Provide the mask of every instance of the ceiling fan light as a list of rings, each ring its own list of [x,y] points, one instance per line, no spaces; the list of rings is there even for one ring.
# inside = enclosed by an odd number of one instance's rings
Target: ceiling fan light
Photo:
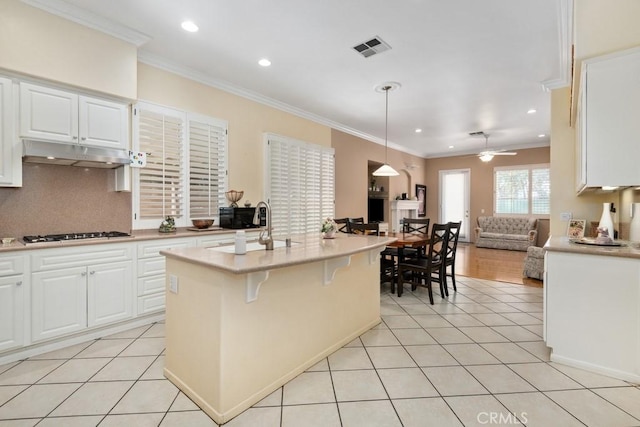
[[[479,156],[480,160],[484,162],[488,162],[492,160],[494,156],[491,154],[483,154]]]
[[[385,163],[375,171],[371,174],[374,176],[398,176],[399,174],[398,172],[389,165]]]

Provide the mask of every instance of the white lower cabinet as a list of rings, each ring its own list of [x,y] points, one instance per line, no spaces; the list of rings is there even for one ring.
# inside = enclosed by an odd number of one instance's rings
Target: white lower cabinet
[[[91,251],[78,247],[40,251],[33,256],[31,312],[31,337],[33,342],[44,340],[79,331],[84,329],[108,324],[133,317],[133,276],[131,256],[133,245],[106,245]]]
[[[142,315],[166,309],[165,308],[165,257],[159,253],[162,250],[177,248],[184,248],[193,246],[193,239],[187,238],[177,238],[148,241],[137,244],[137,255],[138,259],[137,264],[137,311],[138,315]]]
[[[0,277],[0,352],[6,350],[22,346],[23,345],[24,305],[24,294],[23,275],[14,275],[16,276]]]

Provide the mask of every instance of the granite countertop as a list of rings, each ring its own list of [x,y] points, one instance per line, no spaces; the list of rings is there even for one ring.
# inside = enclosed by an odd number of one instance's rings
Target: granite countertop
[[[640,259],[640,242],[635,242],[620,240],[614,241],[622,246],[600,246],[581,244],[570,241],[568,237],[562,237],[551,237],[544,246],[545,250],[550,251],[574,253],[594,255],[610,256],[630,258],[636,258]]]
[[[30,244],[25,244],[20,237],[9,244],[0,244],[0,253],[23,250],[30,250],[50,248],[100,244],[150,240],[161,239],[187,237],[197,237],[220,234],[228,234],[233,235],[238,230],[232,229],[225,229],[216,226],[203,230],[195,231],[190,227],[185,227],[177,228],[175,233],[160,233],[157,229],[133,230],[130,237],[122,237],[103,239],[84,239],[71,241],[49,242]],[[244,230],[248,232],[253,231],[260,232],[260,228]]]
[[[297,236],[292,236],[292,247],[277,247],[271,251],[266,251],[262,245],[258,250],[248,251],[243,255],[235,255],[231,250],[231,246],[227,246],[229,252],[225,252],[225,246],[213,248],[179,248],[160,251],[160,253],[168,257],[201,265],[237,274],[248,273],[286,267],[347,256],[383,247],[395,241],[395,238],[382,236],[363,236],[338,233],[334,239],[324,239],[318,234],[312,234]]]

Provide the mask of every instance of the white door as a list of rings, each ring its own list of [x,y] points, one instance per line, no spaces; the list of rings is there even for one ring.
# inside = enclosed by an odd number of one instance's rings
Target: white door
[[[128,122],[127,105],[83,96],[79,96],[79,132],[81,144],[108,148],[123,149],[129,149],[128,138]]]
[[[470,169],[460,169],[458,170],[447,170],[439,172],[440,189],[439,194],[439,203],[440,209],[438,222],[442,223],[462,221],[460,232],[459,241],[469,242],[470,236],[470,217],[469,213],[470,207]]]
[[[86,267],[76,267],[66,269],[32,273],[32,338],[34,342],[81,330],[87,328],[86,287]]]
[[[131,318],[133,314],[132,261],[127,261],[97,265],[88,267],[87,298],[88,326],[91,327]]]
[[[26,83],[20,83],[20,135],[23,137],[70,143],[78,143],[78,95],[55,89],[42,87]]]
[[[0,351],[22,346],[23,342],[23,287],[22,283],[23,279],[22,275],[13,276],[0,278]]]

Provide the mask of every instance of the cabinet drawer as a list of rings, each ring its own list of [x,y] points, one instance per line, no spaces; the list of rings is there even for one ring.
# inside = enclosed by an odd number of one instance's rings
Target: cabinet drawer
[[[138,277],[146,277],[160,274],[164,275],[165,269],[165,265],[166,261],[164,256],[157,257],[145,259],[138,259]]]
[[[149,277],[143,277],[138,279],[137,296],[142,296],[162,292],[164,293],[165,283],[165,274],[160,274]]]
[[[24,256],[17,255],[15,256],[6,256],[0,257],[0,277],[4,276],[8,276],[18,274],[22,274],[24,271]]]
[[[142,315],[163,310],[165,309],[165,293],[161,291],[161,293],[150,295],[138,297],[138,315]]]
[[[32,253],[32,271],[45,271],[70,267],[81,266],[89,264],[98,264],[119,261],[126,261],[132,259],[132,244],[108,244],[104,245],[79,246],[64,248],[46,249]]]
[[[160,251],[162,250],[176,248],[184,248],[192,246],[192,239],[165,239],[149,242],[145,242],[137,244],[137,254],[138,258],[144,258],[155,257],[160,256]]]

